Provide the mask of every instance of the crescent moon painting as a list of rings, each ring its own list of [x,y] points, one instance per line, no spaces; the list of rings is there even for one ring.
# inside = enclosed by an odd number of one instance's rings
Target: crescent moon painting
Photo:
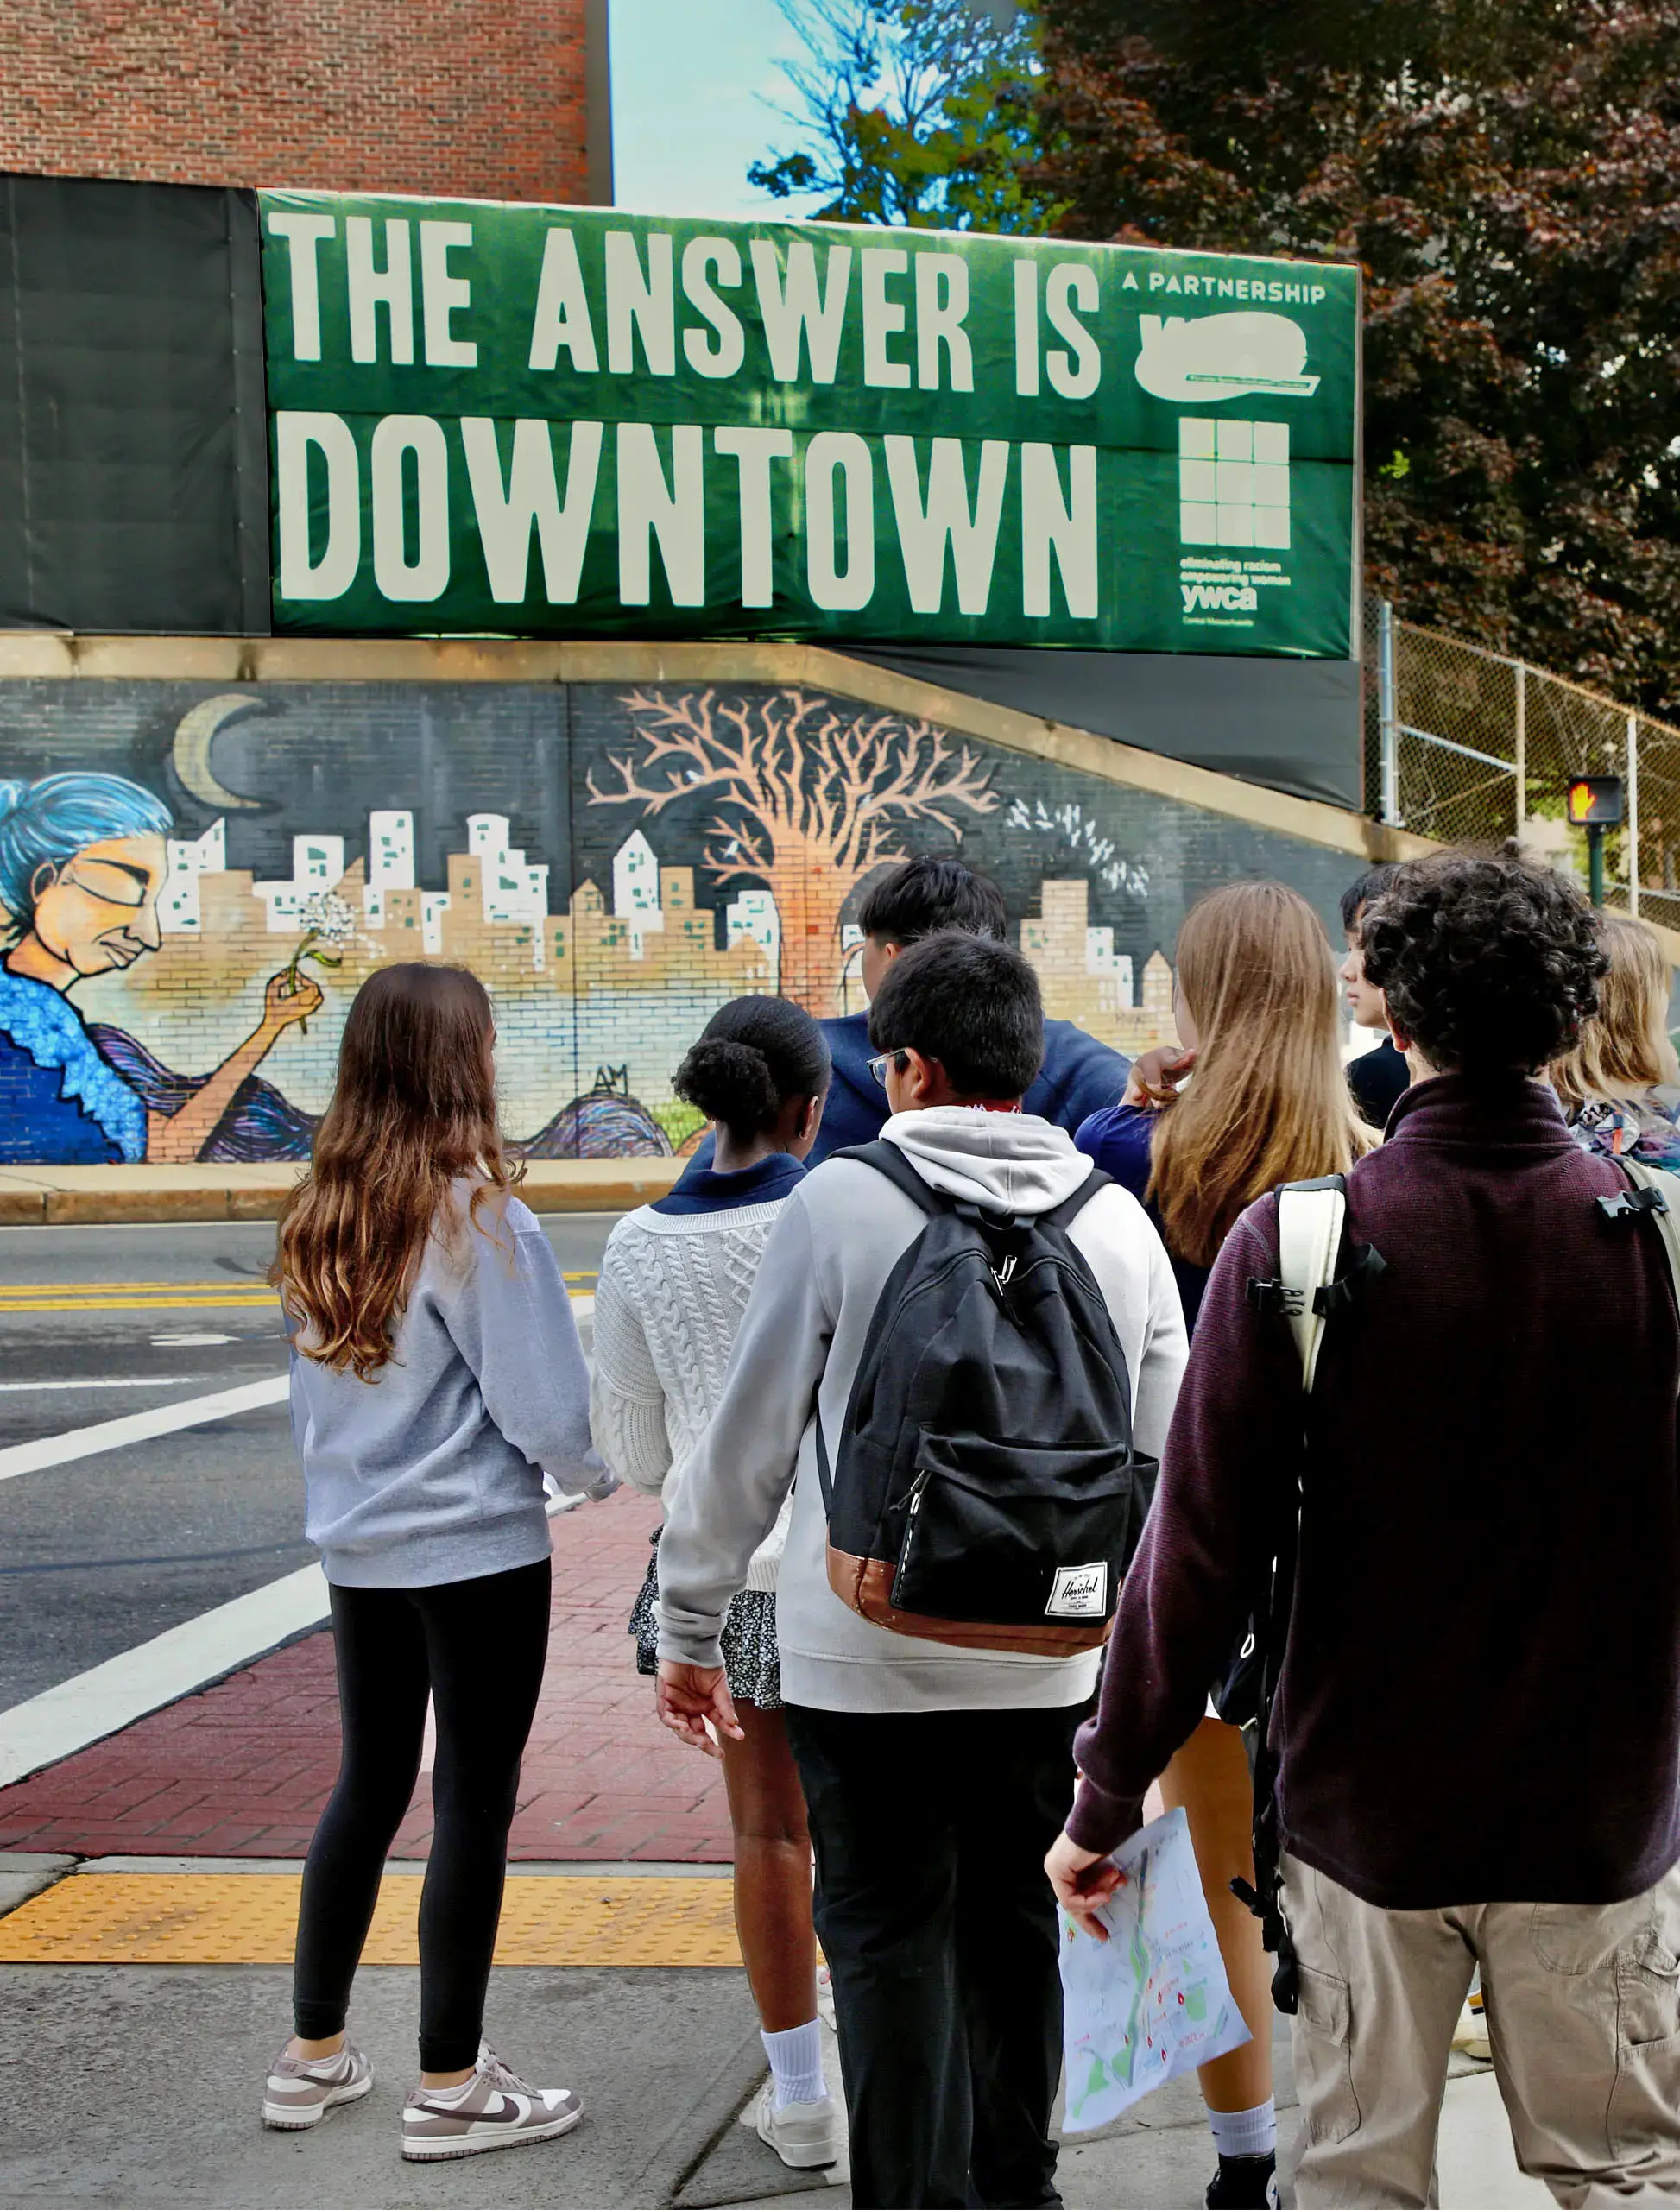
[[[261,809],[262,801],[237,794],[219,783],[214,774],[212,755],[213,740],[219,730],[237,716],[263,709],[263,701],[246,694],[221,694],[196,704],[181,717],[174,736],[171,757],[175,774],[184,788],[203,805],[219,811]]]

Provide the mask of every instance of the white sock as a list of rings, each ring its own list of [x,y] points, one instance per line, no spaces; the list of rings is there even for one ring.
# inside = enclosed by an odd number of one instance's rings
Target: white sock
[[[761,2032],[761,2037],[771,2066],[777,2109],[793,2102],[806,2103],[825,2100],[827,2091],[823,2074],[820,2030],[815,2017],[808,2024],[778,2033]]]
[[[1277,2128],[1275,2101],[1270,2100],[1252,2109],[1233,2113],[1209,2112],[1209,2121],[1216,2152],[1222,2157],[1256,2157],[1276,2154]]]
[[[457,2103],[465,2097],[477,2082],[477,2071],[466,2080],[451,2087],[423,2090],[432,2100],[446,2104]]]

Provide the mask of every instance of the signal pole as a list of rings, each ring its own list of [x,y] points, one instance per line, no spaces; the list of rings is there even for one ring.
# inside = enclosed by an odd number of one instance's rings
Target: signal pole
[[[1588,843],[1589,899],[1595,907],[1602,907],[1604,898],[1603,840],[1607,829],[1622,825],[1625,811],[1625,786],[1620,777],[1579,777],[1570,782],[1566,793],[1566,814],[1569,825],[1584,829]]]

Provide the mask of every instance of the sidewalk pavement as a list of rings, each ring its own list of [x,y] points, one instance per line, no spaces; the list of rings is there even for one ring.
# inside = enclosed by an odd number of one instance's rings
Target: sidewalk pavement
[[[726,2210],[780,2198],[790,2210],[846,2210],[843,2168],[821,2180],[786,2171],[737,2117],[751,2105],[765,2066],[731,1922],[729,1827],[718,1769],[658,1729],[625,1627],[658,1506],[623,1494],[558,1519],[553,1656],[524,1777],[488,2025],[502,2053],[540,2083],[576,2086],[590,2112],[578,2134],[548,2148],[450,2163],[447,2178],[397,2159],[397,2113],[414,2063],[416,1875],[430,1835],[425,1777],[399,1838],[355,1998],[351,2027],[376,2063],[376,2093],[308,2136],[266,2134],[255,2117],[261,2078],[285,2033],[299,1860],[332,1778],[338,1745],[330,1639],[317,1632],[0,1793],[0,2072],[10,2086],[0,2139],[0,2210],[65,2210],[92,2203],[211,2210],[420,2210],[420,2205],[547,2207],[561,2194],[570,2210]],[[1070,2210],[1198,2210],[1212,2157],[1193,2081],[1153,2093],[1119,2125],[1066,2145],[1062,2184]],[[1518,2177],[1493,2081],[1463,2066],[1449,2089],[1441,2150],[1443,2210],[1540,2210],[1542,2190]],[[1286,2043],[1279,2041],[1279,2074],[1287,2169],[1295,2128]]]
[[[0,1226],[275,1219],[287,1193],[303,1170],[300,1165],[231,1165],[196,1164],[181,1165],[68,1166],[15,1165],[0,1169]],[[521,1192],[535,1212],[618,1212],[664,1196],[688,1161],[670,1156],[530,1161]]]
[[[375,2062],[376,2093],[306,2136],[266,2133],[256,2118],[262,2077],[286,2030],[290,1976],[284,1967],[35,1966],[0,1965],[0,2068],[16,2083],[0,2144],[0,2210],[61,2210],[92,2203],[209,2210],[413,2210],[433,2204],[546,2210],[559,2198],[572,2210],[730,2210],[778,2201],[788,2210],[849,2210],[843,2165],[825,2175],[788,2172],[750,2131],[750,2110],[765,2068],[745,1976],[738,1969],[500,1968],[492,1980],[488,2029],[497,2048],[538,2084],[572,2086],[585,2100],[585,2125],[561,2144],[451,2163],[447,2177],[400,2163],[396,2138],[401,2098],[412,2083],[418,1975],[412,1967],[364,1964],[352,2004],[352,2032]],[[1214,2159],[1193,2079],[1161,2088],[1116,2125],[1064,2144],[1059,2182],[1069,2210],[1199,2210]],[[1541,2210],[1546,2191],[1518,2175],[1492,2076],[1460,2059],[1446,2095],[1439,2156],[1442,2210]],[[1281,2021],[1277,2051],[1284,2203],[1289,2204],[1298,2118]],[[827,2069],[838,2087],[835,2044],[825,2032]],[[549,1885],[515,1873],[510,1889]]]

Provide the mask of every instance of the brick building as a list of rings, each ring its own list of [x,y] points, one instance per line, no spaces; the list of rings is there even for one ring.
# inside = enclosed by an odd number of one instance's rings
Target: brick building
[[[8,0],[0,43],[0,171],[246,186],[278,186],[610,204],[612,197],[606,0]]]

